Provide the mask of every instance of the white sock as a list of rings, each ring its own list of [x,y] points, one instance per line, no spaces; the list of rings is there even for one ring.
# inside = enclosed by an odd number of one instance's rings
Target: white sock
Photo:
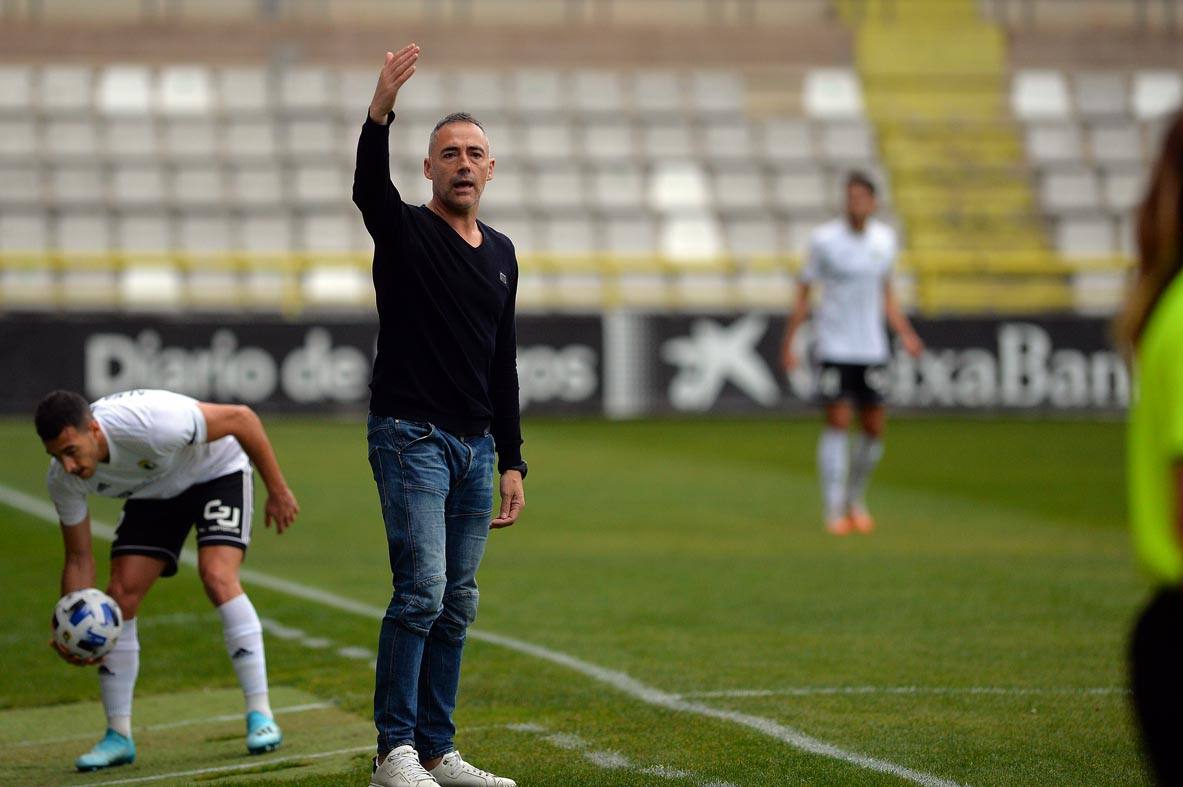
[[[848,438],[845,430],[828,427],[823,430],[818,442],[817,459],[827,523],[842,516],[844,512],[848,466]]]
[[[871,436],[864,432],[856,437],[852,451],[847,493],[847,501],[849,506],[866,510],[865,501],[865,493],[872,473],[885,452],[882,440]]]
[[[131,717],[134,688],[138,673],[140,646],[138,641],[137,620],[132,618],[124,620],[121,634],[115,646],[103,659],[98,670],[101,696],[109,728],[126,737],[131,737]]]
[[[223,623],[225,645],[245,697],[247,712],[259,711],[269,718],[273,717],[269,702],[269,698],[261,623],[255,609],[246,594],[242,594],[216,608]]]

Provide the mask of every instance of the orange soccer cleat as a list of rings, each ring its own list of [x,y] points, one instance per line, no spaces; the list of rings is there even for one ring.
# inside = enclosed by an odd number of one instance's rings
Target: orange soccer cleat
[[[853,526],[850,517],[839,517],[837,518],[828,520],[825,525],[826,531],[833,535],[840,536],[851,534]]]
[[[865,508],[859,507],[851,507],[848,514],[847,519],[853,529],[862,534],[866,534],[872,532],[876,526],[873,518]]]

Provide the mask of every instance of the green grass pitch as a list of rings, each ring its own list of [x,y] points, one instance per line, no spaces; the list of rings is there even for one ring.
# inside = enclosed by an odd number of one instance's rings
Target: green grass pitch
[[[895,419],[869,499],[881,526],[871,536],[837,539],[823,533],[813,461],[818,425],[814,420],[556,421],[527,418],[528,508],[518,526],[492,533],[481,576],[482,606],[475,630],[514,638],[630,677],[650,689],[722,712],[714,717],[656,704],[562,664],[476,638],[470,640],[460,698],[458,747],[471,761],[534,786],[903,784],[902,770],[936,784],[1131,784],[1143,779],[1124,689],[1124,638],[1147,588],[1134,567],[1125,530],[1122,431],[1120,423]],[[244,754],[239,697],[217,623],[191,567],[156,587],[141,610],[142,661],[136,708],[137,764],[107,772],[74,774],[71,761],[102,732],[95,675],[56,659],[46,645],[62,556],[56,526],[0,502],[0,569],[5,593],[0,642],[0,784],[67,785],[135,780],[148,784],[366,784],[373,733],[369,717],[378,620],[258,586],[247,588],[266,623],[269,672],[286,746],[260,758]],[[380,609],[389,598],[387,555],[360,422],[271,417],[265,420],[303,512],[295,527],[280,538],[257,522],[248,568]],[[0,485],[44,499],[45,456],[27,419],[0,421]],[[820,755],[737,722],[751,718],[835,747]],[[898,769],[897,774],[859,767],[840,755],[865,756]],[[93,515],[111,525],[118,505],[94,501]],[[100,583],[105,582],[107,543],[98,540]]]

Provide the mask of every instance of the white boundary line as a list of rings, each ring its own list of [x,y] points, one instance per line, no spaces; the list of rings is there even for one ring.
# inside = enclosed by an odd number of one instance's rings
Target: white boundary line
[[[742,726],[784,743],[800,751],[833,759],[873,771],[887,774],[928,787],[959,787],[958,783],[885,760],[846,750],[764,717],[716,708],[650,687],[623,672],[609,669],[561,652],[511,637],[481,630],[470,630],[467,635],[474,639],[496,645],[570,669],[650,705]],[[385,609],[257,571],[242,569],[241,578],[252,584],[373,620],[385,616]],[[57,526],[59,520],[53,505],[0,483],[0,501]],[[107,540],[113,540],[114,530],[110,526],[92,520],[92,533]],[[182,554],[182,563],[196,565],[196,558],[190,551]]]
[[[89,783],[86,787],[96,787],[100,785],[117,785],[143,783],[216,773],[262,768],[279,763],[309,759],[319,759],[346,754],[353,754],[373,751],[373,746],[347,748],[330,751],[270,758],[249,763],[214,767],[119,780],[115,780]]]
[[[1092,696],[1127,695],[1131,692],[1125,687],[995,687],[979,686],[973,687],[929,686],[803,686],[778,689],[747,689],[689,692],[676,695],[680,698],[755,698],[785,696],[855,695],[991,695],[1014,696]]]
[[[178,728],[200,724],[229,722],[242,720],[244,714],[239,713],[181,720],[177,721],[136,727],[133,732],[151,732]],[[94,738],[92,733],[64,736],[44,739],[19,741],[7,744],[14,747],[27,747]],[[335,707],[334,703],[326,702],[316,702],[277,708],[273,711],[275,715],[284,715],[315,710],[320,710]]]

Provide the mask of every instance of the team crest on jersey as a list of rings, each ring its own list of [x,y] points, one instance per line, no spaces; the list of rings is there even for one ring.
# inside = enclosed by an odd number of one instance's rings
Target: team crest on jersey
[[[136,464],[142,469],[148,471],[155,470],[157,466],[154,463],[147,459],[142,459]]]

